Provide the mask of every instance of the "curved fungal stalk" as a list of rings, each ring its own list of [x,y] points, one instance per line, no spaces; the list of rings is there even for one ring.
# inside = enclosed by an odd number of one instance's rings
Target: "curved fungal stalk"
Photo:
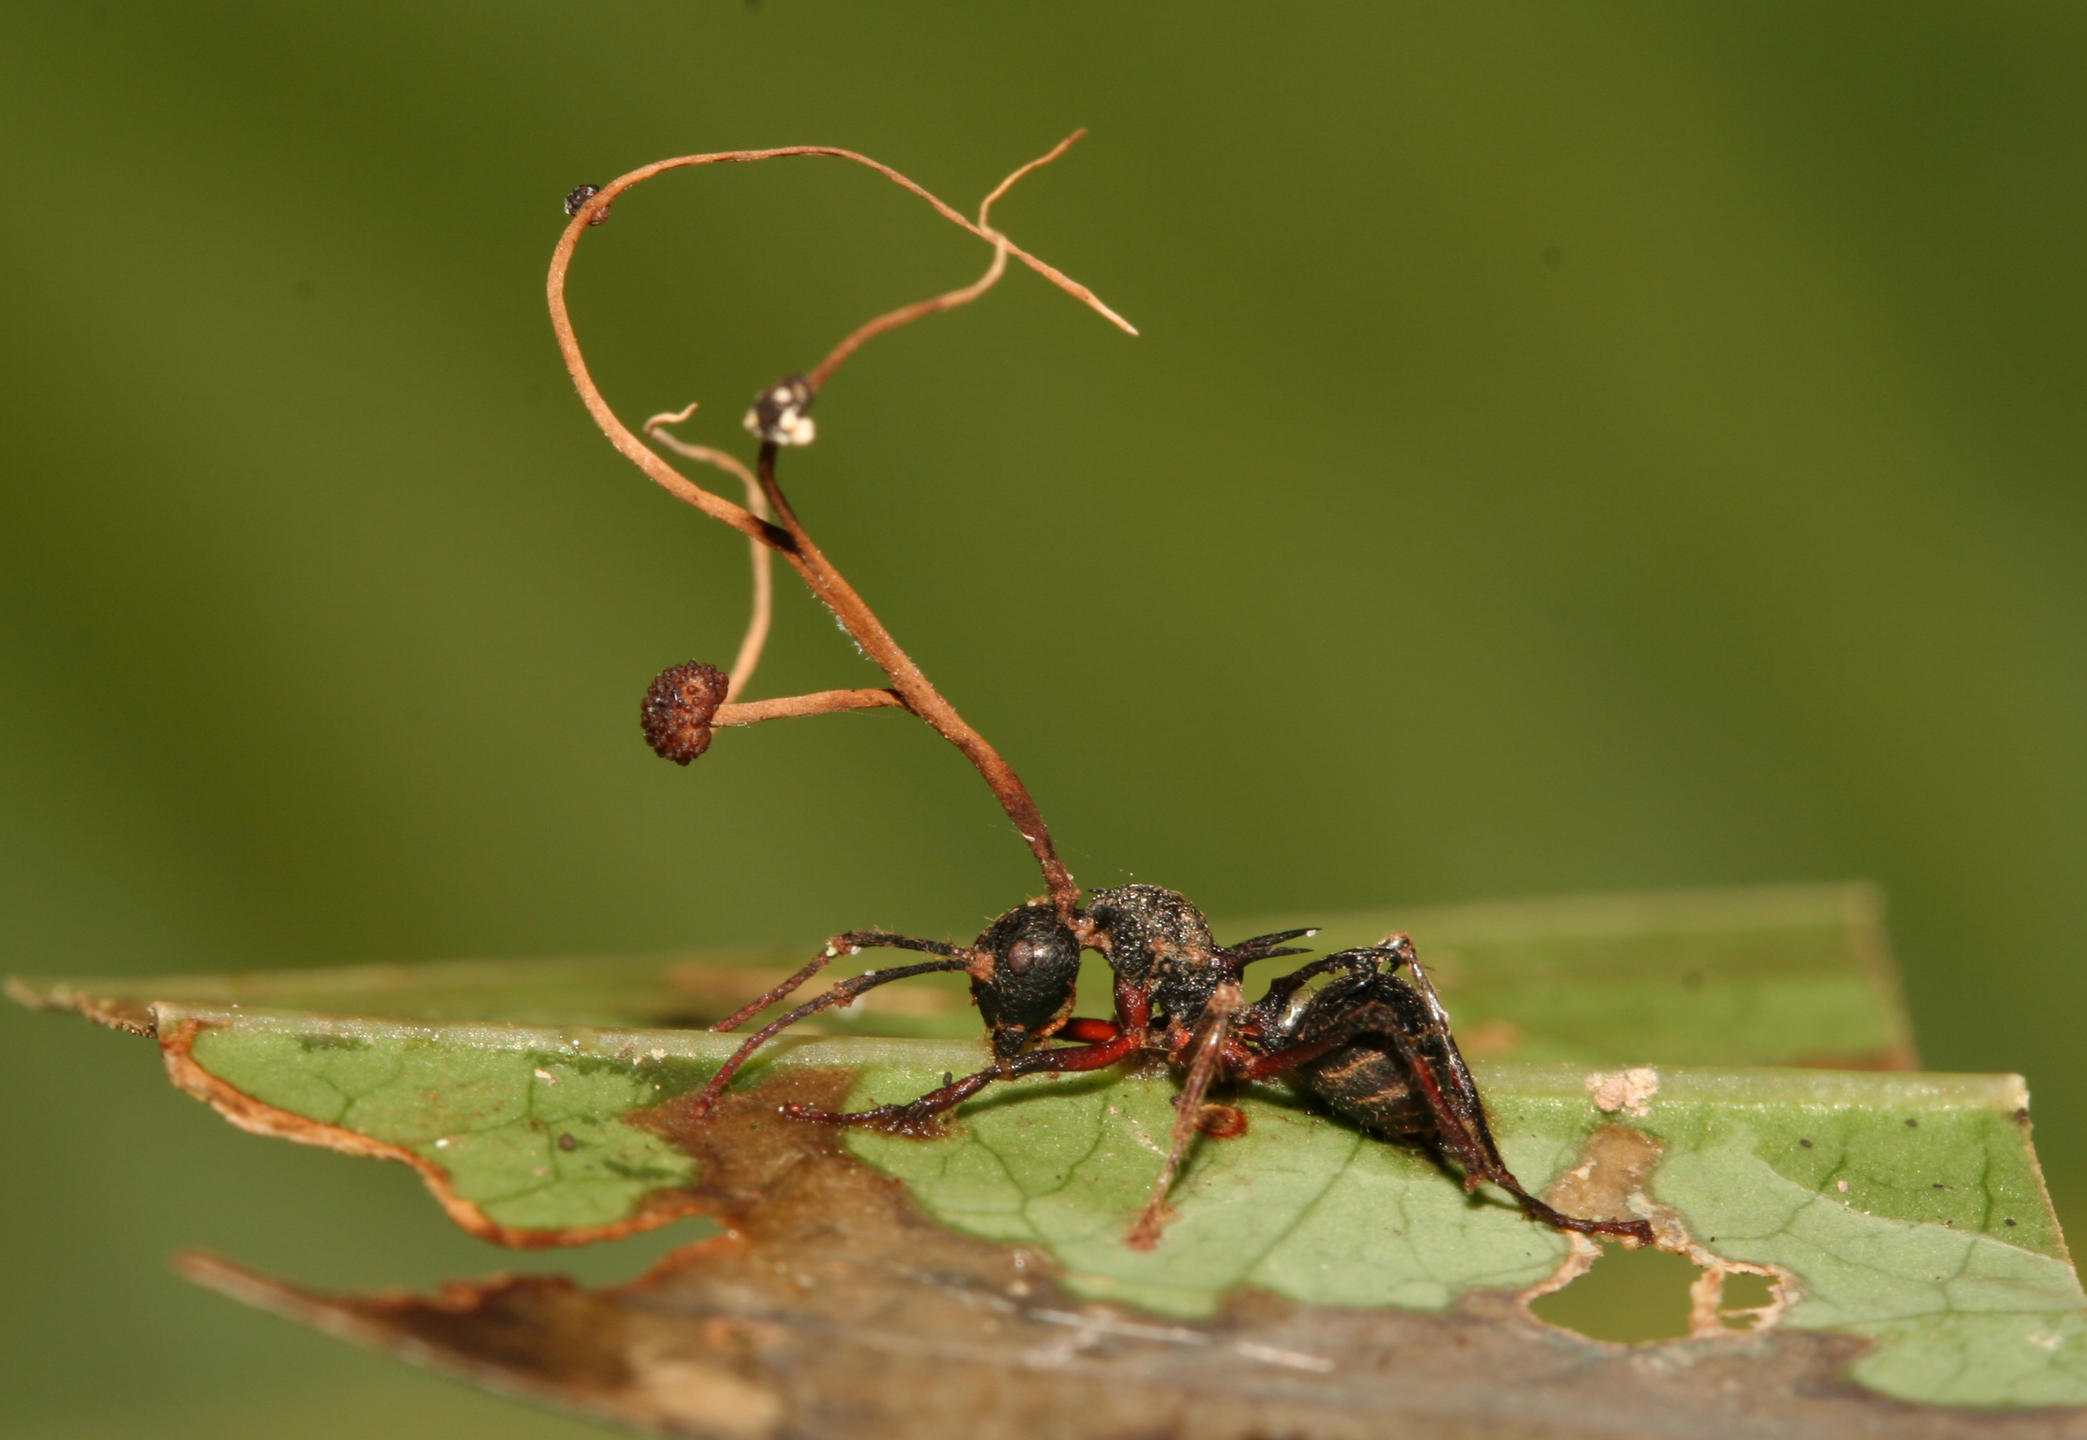
[[[809,537],[776,480],[776,460],[782,445],[810,442],[813,432],[806,410],[839,366],[870,338],[978,298],[1002,277],[1009,257],[1020,261],[1130,334],[1136,329],[1083,286],[1021,248],[988,223],[990,208],[1018,179],[1063,154],[1085,132],[1079,132],[1020,168],[987,195],[974,222],[893,168],[850,150],[815,145],[719,152],[666,159],[638,168],[600,187],[582,187],[567,198],[569,221],[554,251],[547,280],[547,302],[562,356],[587,411],[618,451],[670,494],[784,559],[890,682],[889,690],[838,690],[747,704],[742,697],[766,636],[765,568],[756,561],[754,614],[729,678],[705,666],[676,667],[690,683],[663,686],[674,672],[663,675],[646,701],[647,731],[679,736],[682,748],[667,754],[685,764],[708,745],[712,727],[837,711],[897,706],[913,713],[958,748],[977,769],[1035,856],[1055,910],[1069,923],[1076,912],[1078,887],[1058,854],[1036,802],[1011,766],[932,684],[842,574]],[[664,427],[686,418],[694,409],[652,417],[643,428],[662,448],[723,470],[748,484],[748,503],[743,506],[689,479],[619,419],[593,380],[573,327],[565,296],[567,277],[580,237],[605,219],[610,205],[622,193],[668,170],[816,155],[863,165],[926,201],[944,218],[995,247],[986,273],[972,284],[876,317],[846,336],[813,370],[763,391],[747,421],[762,442],[753,472],[723,452],[690,445],[666,434]]]

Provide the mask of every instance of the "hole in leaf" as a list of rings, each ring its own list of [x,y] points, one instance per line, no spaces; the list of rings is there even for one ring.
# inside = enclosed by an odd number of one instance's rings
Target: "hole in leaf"
[[[1723,1279],[1720,1304],[1724,1324],[1731,1329],[1752,1329],[1757,1322],[1758,1316],[1729,1313],[1768,1306],[1775,1298],[1769,1277],[1742,1272],[1728,1272]]]
[[[1691,1287],[1702,1272],[1684,1256],[1648,1249],[1633,1250],[1605,1247],[1602,1257],[1586,1273],[1558,1291],[1535,1300],[1530,1309],[1540,1320],[1600,1341],[1637,1343],[1685,1337],[1690,1334]]]

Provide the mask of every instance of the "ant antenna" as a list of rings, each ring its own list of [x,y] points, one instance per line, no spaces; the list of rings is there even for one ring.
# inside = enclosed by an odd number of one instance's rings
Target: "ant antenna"
[[[989,223],[990,208],[1017,180],[1064,154],[1083,130],[1015,171],[986,197],[974,222],[898,171],[858,153],[833,147],[799,146],[675,157],[640,167],[600,187],[582,186],[566,198],[569,223],[555,246],[546,285],[553,328],[570,375],[589,413],[617,450],[674,497],[748,537],[752,545],[781,555],[891,683],[888,689],[835,690],[749,703],[739,699],[759,658],[770,615],[765,564],[756,560],[754,613],[731,675],[695,662],[665,671],[648,692],[643,712],[648,736],[660,753],[685,765],[708,746],[715,727],[858,709],[902,707],[928,724],[969,758],[1030,848],[1061,920],[1072,923],[1079,889],[1057,853],[1042,814],[1014,769],[925,677],[835,565],[812,542],[778,484],[775,465],[782,445],[810,443],[816,433],[807,411],[824,383],[867,339],[969,301],[996,284],[1012,256],[1132,335],[1137,330],[1088,289],[1017,246]],[[690,480],[618,420],[590,374],[564,298],[568,270],[581,235],[607,218],[610,203],[625,191],[670,169],[820,155],[864,165],[926,201],[944,218],[995,246],[986,274],[968,286],[878,316],[845,337],[811,372],[784,380],[759,395],[746,423],[762,442],[753,474],[725,453],[679,441],[663,433],[694,410],[652,416],[643,427],[648,435],[677,454],[723,470],[748,485],[748,503],[744,507]]]

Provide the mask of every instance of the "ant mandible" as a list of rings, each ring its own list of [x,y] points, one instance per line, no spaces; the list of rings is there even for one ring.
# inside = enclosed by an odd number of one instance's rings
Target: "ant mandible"
[[[754,613],[730,673],[697,661],[669,668],[651,683],[640,711],[647,740],[660,755],[685,765],[708,749],[716,730],[790,717],[878,708],[902,708],[926,722],[972,761],[1035,856],[1047,893],[1003,913],[969,946],[869,929],[835,935],[807,965],[712,1028],[731,1032],[793,994],[836,959],[878,948],[932,957],[847,978],[754,1031],[693,1100],[695,1114],[706,1114],[753,1053],[790,1026],[880,986],[927,973],[964,973],[989,1035],[992,1064],[908,1102],[843,1114],[785,1105],[784,1113],[808,1123],[876,1125],[915,1133],[991,1084],[1035,1074],[1095,1071],[1141,1055],[1159,1056],[1184,1074],[1170,1150],[1152,1198],[1127,1238],[1142,1248],[1157,1242],[1167,1190],[1201,1120],[1211,1084],[1289,1076],[1336,1113],[1382,1137],[1430,1144],[1462,1170],[1467,1191],[1489,1182],[1507,1191],[1530,1218],[1563,1230],[1652,1243],[1648,1221],[1582,1219],[1556,1210],[1522,1186],[1500,1157],[1477,1088],[1455,1045],[1448,1018],[1406,935],[1319,958],[1273,981],[1258,1002],[1243,999],[1248,964],[1306,952],[1286,944],[1314,932],[1294,929],[1219,946],[1202,912],[1178,892],[1139,883],[1082,894],[1056,851],[1040,811],[1016,772],[934,687],[806,532],[775,478],[780,449],[813,441],[812,403],[835,370],[868,338],[983,295],[1014,257],[1131,334],[1137,331],[1084,287],[1016,246],[989,222],[990,207],[1023,175],[1054,160],[1080,138],[1079,132],[1003,180],[970,220],[898,172],[857,153],[821,146],[725,152],[665,159],[567,197],[568,224],[554,252],[547,288],[553,327],[581,399],[617,449],[671,494],[748,537],[753,561]],[[563,291],[574,248],[624,191],[668,169],[805,156],[835,157],[872,168],[994,248],[990,268],[973,284],[877,317],[843,339],[816,368],[763,390],[744,420],[761,445],[753,472],[728,453],[682,441],[668,431],[696,409],[654,415],[642,427],[656,450],[618,420],[593,382],[574,333]],[[889,680],[889,688],[838,690],[753,702],[743,701],[770,624],[770,556],[780,554]],[[1115,981],[1112,1019],[1073,1016],[1081,958],[1090,950],[1105,957]],[[724,471],[745,485],[744,507],[691,481],[660,454],[660,448]]]

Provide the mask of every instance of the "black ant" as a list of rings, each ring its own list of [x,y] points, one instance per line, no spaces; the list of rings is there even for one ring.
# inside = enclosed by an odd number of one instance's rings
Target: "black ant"
[[[1652,1243],[1649,1222],[1584,1219],[1563,1214],[1526,1190],[1503,1162],[1444,1010],[1407,936],[1319,958],[1273,981],[1260,1001],[1244,1003],[1246,966],[1304,952],[1287,944],[1314,932],[1294,929],[1219,946],[1202,912],[1176,891],[1135,883],[1083,895],[1057,854],[1040,812],[1013,769],[934,687],[806,533],[775,479],[780,448],[812,441],[811,407],[824,382],[866,338],[983,294],[1014,256],[1134,335],[1135,331],[1084,288],[1015,246],[987,221],[991,206],[1019,177],[1061,155],[1077,134],[1003,181],[970,221],[899,173],[855,153],[815,146],[690,156],[655,163],[567,198],[568,225],[554,254],[548,288],[555,332],[582,399],[615,446],[669,492],[749,537],[754,558],[755,614],[731,674],[695,661],[663,671],[647,692],[640,716],[657,753],[685,765],[709,747],[716,728],[843,710],[902,708],[924,720],[971,759],[1034,854],[1049,893],[1000,915],[969,947],[872,929],[836,935],[809,964],[714,1027],[729,1032],[795,992],[836,959],[870,949],[908,950],[931,958],[852,976],[754,1031],[692,1103],[706,1114],[750,1056],[791,1025],[883,985],[929,973],[965,973],[989,1035],[992,1064],[910,1101],[842,1115],[791,1104],[784,1112],[804,1122],[877,1125],[914,1133],[993,1083],[1027,1075],[1095,1071],[1139,1056],[1158,1057],[1185,1074],[1169,1155],[1152,1199],[1129,1237],[1140,1247],[1155,1243],[1171,1178],[1206,1117],[1205,1097],[1213,1083],[1290,1076],[1330,1109],[1382,1137],[1430,1144],[1462,1169],[1467,1191],[1489,1181],[1510,1193],[1529,1216],[1558,1229]],[[666,432],[695,409],[653,416],[643,429],[660,447],[727,471],[746,485],[745,508],[690,481],[614,416],[588,374],[564,301],[565,275],[577,243],[623,191],[667,169],[795,156],[828,156],[866,165],[930,202],[941,214],[994,246],[992,266],[974,285],[885,314],[849,335],[813,370],[762,391],[744,423],[762,441],[753,473],[726,453],[688,444]],[[740,701],[767,633],[770,553],[790,564],[891,682],[889,689],[840,690],[752,703]],[[1112,1019],[1074,1017],[1074,995],[1084,953],[1104,955],[1115,978]]]
[[[1219,947],[1202,913],[1181,894],[1156,885],[1134,884],[1096,892],[1068,926],[1047,903],[1027,902],[999,918],[969,947],[878,931],[836,935],[813,962],[712,1028],[729,1032],[795,991],[834,959],[870,948],[908,949],[943,958],[853,976],[775,1019],[747,1039],[696,1098],[696,1111],[704,1114],[759,1047],[797,1022],[893,981],[936,972],[965,972],[990,1035],[994,1064],[907,1102],[843,1114],[786,1104],[792,1119],[831,1124],[867,1124],[914,1133],[993,1083],[1032,1074],[1092,1071],[1150,1053],[1187,1072],[1172,1144],[1154,1199],[1132,1233],[1133,1243],[1152,1243],[1165,1192],[1202,1116],[1204,1096],[1213,1079],[1256,1080],[1294,1074],[1311,1094],[1359,1126],[1390,1139],[1431,1142],[1461,1166],[1468,1190],[1488,1181],[1509,1192],[1530,1216],[1558,1229],[1652,1241],[1648,1222],[1588,1220],[1563,1214],[1523,1188],[1501,1158],[1474,1082],[1456,1047],[1446,1014],[1406,935],[1320,958],[1272,982],[1264,998],[1249,1006],[1240,1001],[1247,964],[1304,952],[1283,943],[1314,932],[1294,929]],[[1115,976],[1116,1018],[1073,1018],[1074,991],[1084,950],[1105,954]],[[1320,975],[1334,978],[1302,998],[1297,992]]]

